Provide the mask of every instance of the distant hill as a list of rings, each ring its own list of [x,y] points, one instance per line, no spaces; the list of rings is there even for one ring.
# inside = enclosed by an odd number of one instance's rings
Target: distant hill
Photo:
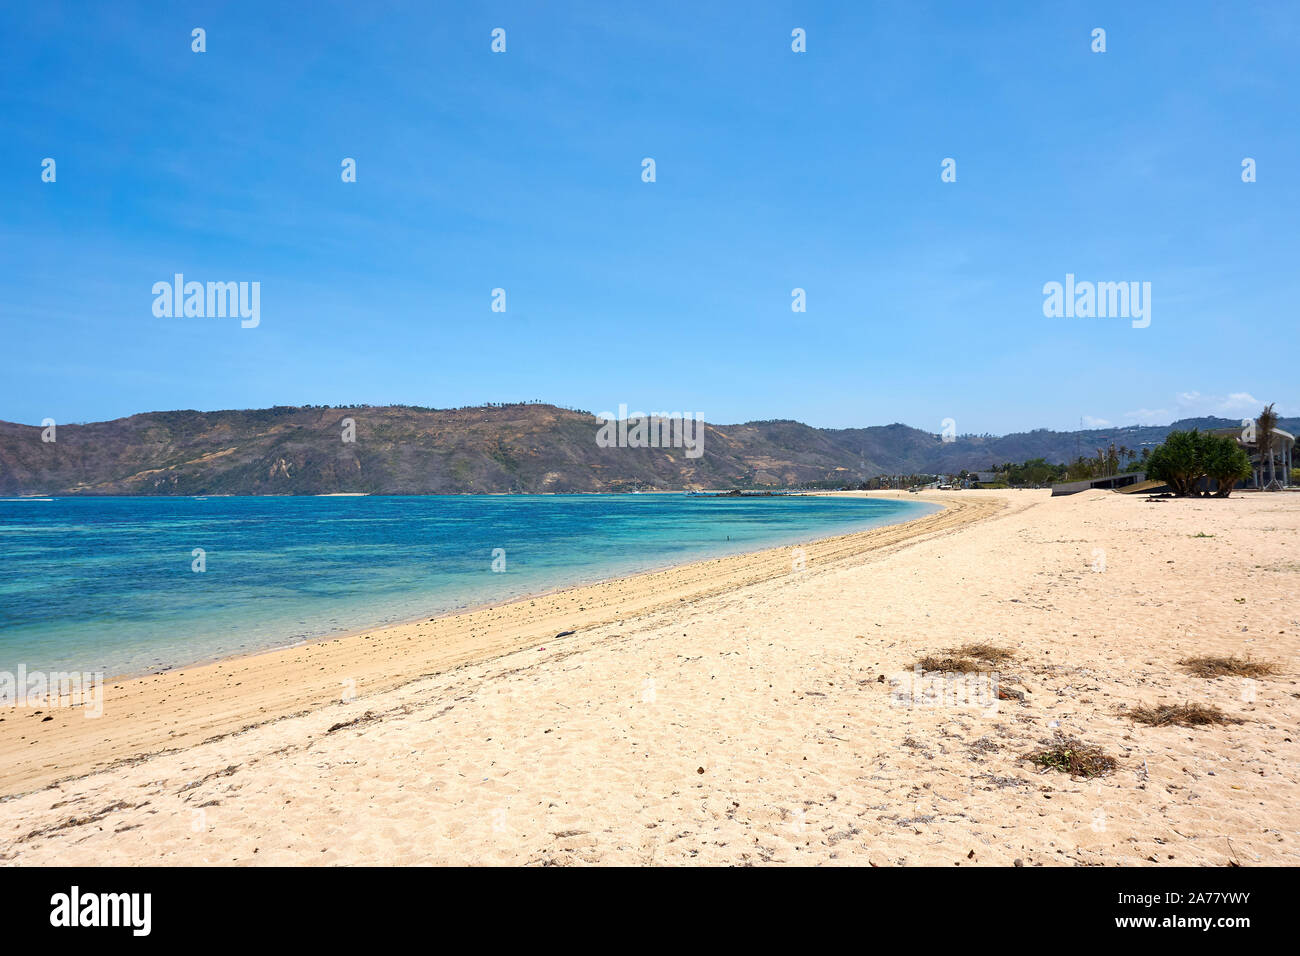
[[[58,426],[55,443],[42,443],[40,427],[0,422],[0,494],[99,495],[312,494],[355,492],[398,494],[517,492],[579,492],[698,488],[779,487],[815,481],[858,482],[883,474],[952,473],[1041,457],[1056,463],[1091,454],[1112,441],[1135,449],[1159,443],[1172,428],[1237,426],[1236,419],[1192,418],[1171,424],[1065,432],[1043,430],[1000,436],[962,436],[946,444],[938,435],[900,424],[850,429],[821,429],[783,420],[704,426],[704,455],[689,459],[681,449],[599,448],[595,440],[597,423],[591,414],[539,403],[455,409],[405,407],[277,407],[263,410],[150,412],[108,422]],[[341,441],[344,418],[355,420],[356,442]],[[1284,419],[1279,426],[1294,433],[1300,419]]]

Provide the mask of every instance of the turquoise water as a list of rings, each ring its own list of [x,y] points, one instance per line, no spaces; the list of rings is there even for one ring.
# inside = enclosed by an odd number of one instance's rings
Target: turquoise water
[[[648,495],[545,496],[90,498],[0,501],[0,671],[69,670],[122,674],[138,673],[501,601],[532,593],[689,561],[809,540],[916,518],[937,507],[910,501],[815,497],[727,499]],[[504,571],[493,571],[494,548],[504,550]],[[194,571],[194,549],[204,549],[205,571]]]

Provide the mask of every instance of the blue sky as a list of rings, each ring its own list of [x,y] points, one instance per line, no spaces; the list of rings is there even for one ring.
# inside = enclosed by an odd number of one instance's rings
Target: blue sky
[[[9,3],[0,15],[0,419],[98,421],[145,410],[359,403],[451,406],[532,398],[589,409],[693,410],[716,422],[790,417],[824,427],[904,422],[937,431],[949,416],[962,433],[1167,421],[1187,414],[1251,414],[1266,400],[1295,415],[1300,187],[1300,10],[1294,3],[674,3],[276,4]],[[1127,319],[1044,318],[1042,285],[1069,272],[1083,280],[1152,282],[1152,325],[1135,330]],[[178,272],[193,280],[261,282],[261,323],[153,316],[151,285]],[[358,182],[340,182],[342,158],[357,159]],[[191,28],[207,30],[207,53],[191,53]],[[489,51],[492,28],[507,30],[507,53]],[[792,28],[807,30],[807,54],[790,51]],[[792,288],[807,290],[807,313],[790,312]],[[1257,160],[1258,182],[1241,182],[1242,158]],[[957,160],[957,182],[939,181],[944,157]],[[1106,29],[1107,53],[1091,52],[1092,28]],[[42,158],[57,160],[57,182],[41,182]],[[641,182],[642,158],[656,160],[657,182]],[[507,312],[490,311],[495,287],[507,289]]]

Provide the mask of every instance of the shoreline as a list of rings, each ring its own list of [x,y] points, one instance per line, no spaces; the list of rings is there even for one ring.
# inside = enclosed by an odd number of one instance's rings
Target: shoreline
[[[631,580],[644,575],[660,573],[712,561],[752,556],[904,525],[936,513],[932,511],[927,514],[865,529],[773,545],[769,544],[733,553],[668,562],[624,573],[590,577],[580,576],[568,583],[526,591],[499,601],[477,602],[407,617],[346,627],[298,638],[288,642],[204,655],[182,663],[160,665],[142,670],[127,670],[104,674],[104,684],[147,678],[271,653],[284,652],[315,644],[350,638],[393,628],[412,626],[449,617],[479,612],[527,601],[550,597],[566,591]],[[806,495],[892,499],[943,508],[943,503],[918,501],[916,497],[890,491],[860,492],[814,491]],[[97,672],[68,665],[60,665],[43,670],[90,674]],[[340,497],[335,494],[313,497]]]
[[[340,702],[349,688],[360,698],[391,690],[422,677],[493,658],[573,632],[631,619],[790,573],[790,549],[805,548],[809,567],[851,559],[975,521],[1001,508],[988,502],[945,492],[922,496],[899,492],[818,492],[829,495],[894,498],[940,505],[940,510],[916,518],[856,532],[668,566],[518,597],[506,602],[449,611],[432,617],[367,627],[161,670],[104,678],[103,716],[88,720],[77,707],[17,707],[2,709],[0,724],[0,801],[65,781]],[[411,644],[419,637],[420,645],[377,662],[372,651],[379,645]],[[203,706],[163,706],[179,697],[203,701]],[[40,728],[30,727],[36,712],[43,712]]]
[[[806,571],[792,574],[790,550],[712,562],[206,669],[122,683],[101,720],[26,715],[0,739],[12,797],[0,797],[0,865],[540,865],[1207,866],[1294,865],[1300,858],[1299,626],[1290,597],[1300,589],[1300,499],[1281,495],[1152,502],[1103,490],[1056,498],[1042,492],[965,491],[925,496],[952,507],[913,521],[807,547]],[[963,696],[921,660],[954,655],[992,661],[998,695]],[[1076,776],[1037,759],[1054,744],[1108,757],[1114,763],[1098,777]],[[1188,661],[1209,655],[1272,665],[1254,678],[1205,676]],[[1153,712],[1192,704],[1218,719],[1186,727],[1151,720]],[[339,700],[338,677],[356,678],[356,699]]]

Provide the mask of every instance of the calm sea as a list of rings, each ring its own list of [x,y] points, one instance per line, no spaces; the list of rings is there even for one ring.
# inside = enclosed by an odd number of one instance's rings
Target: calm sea
[[[532,593],[690,561],[803,541],[903,521],[934,511],[936,506],[908,501],[812,497],[721,499],[649,495],[552,496],[88,498],[0,500],[0,671],[67,670],[133,674],[496,602]]]

